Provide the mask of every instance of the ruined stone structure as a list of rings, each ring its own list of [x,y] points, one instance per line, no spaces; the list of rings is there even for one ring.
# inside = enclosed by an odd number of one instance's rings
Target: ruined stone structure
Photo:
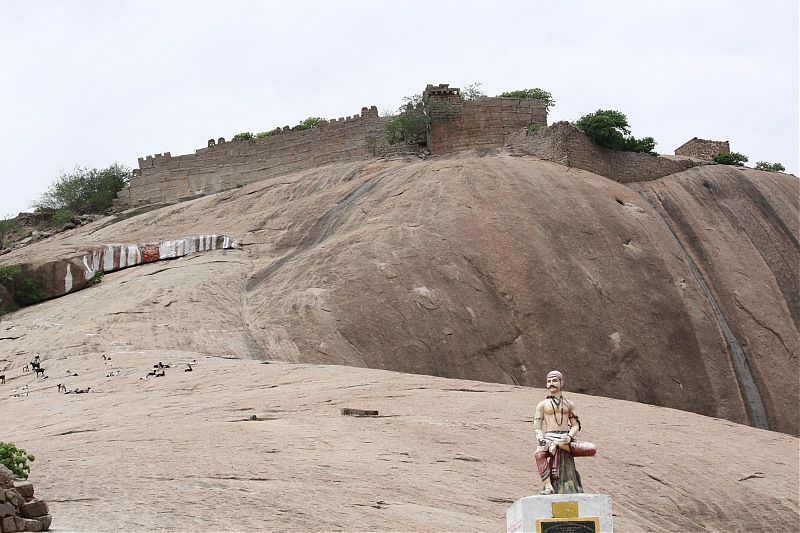
[[[322,122],[315,128],[303,130],[284,128],[260,139],[227,142],[222,138],[208,141],[207,147],[196,150],[194,154],[172,156],[169,152],[139,159],[139,169],[134,170],[129,187],[119,192],[114,204],[117,210],[164,202],[174,202],[227,189],[332,162],[348,161],[415,151],[419,146],[389,145],[386,140],[385,125],[395,117],[379,117],[376,106],[362,108],[360,115]],[[427,146],[432,153],[437,154],[477,147],[501,147],[509,133],[532,124],[547,125],[546,109],[542,101],[507,98],[483,98],[471,101],[462,101],[459,89],[445,85],[429,85],[424,92],[430,99],[431,118]]]
[[[12,472],[3,465],[0,465],[0,532],[7,533],[34,531],[45,531],[49,530],[52,520],[46,501],[34,496],[34,487],[30,482],[22,480],[14,480]]]
[[[578,128],[567,122],[558,122],[547,128],[534,132],[526,130],[519,131],[509,136],[507,146],[513,150],[543,158],[569,167],[582,169],[622,183],[649,181],[673,174],[704,163],[689,159],[677,158],[673,156],[655,156],[651,154],[615,151],[597,146]]]
[[[459,89],[443,84],[438,86],[428,85],[423,95],[428,98],[430,109],[430,122],[428,140],[428,147],[433,154],[441,154],[466,149],[502,146],[509,135],[532,124],[547,126],[547,112],[545,102],[537,99],[524,99],[495,97],[464,101],[461,97]]]
[[[118,210],[167,202],[177,202],[332,162],[356,160],[418,151],[421,145],[391,144],[386,141],[385,127],[394,117],[379,117],[376,106],[362,108],[360,115],[324,121],[312,129],[278,128],[265,138],[227,142],[224,138],[210,139],[206,147],[186,155],[172,156],[169,152],[141,158],[127,188],[119,192],[113,206]],[[440,84],[427,86],[422,96],[427,100],[429,118],[427,139],[426,148],[433,154],[443,154],[466,149],[501,147],[513,136],[516,149],[572,167],[586,170],[623,183],[656,179],[700,164],[697,160],[712,161],[714,155],[729,151],[728,141],[711,141],[694,138],[675,150],[676,158],[606,150],[595,145],[579,130],[565,122],[533,133],[526,128],[531,125],[547,126],[547,107],[543,100],[493,97],[463,100],[459,89]]]
[[[123,209],[163,202],[173,202],[222,190],[335,161],[362,159],[402,148],[387,146],[384,137],[384,126],[391,118],[378,117],[377,107],[363,108],[360,115],[322,122],[316,128],[305,130],[285,130],[260,139],[226,142],[222,139],[191,154],[173,157],[169,152],[139,159],[139,169],[134,170],[129,187],[119,192],[114,208]]]
[[[700,139],[695,137],[674,150],[675,155],[686,156],[709,161],[713,161],[713,157],[721,153],[730,152],[729,141],[715,141]]]

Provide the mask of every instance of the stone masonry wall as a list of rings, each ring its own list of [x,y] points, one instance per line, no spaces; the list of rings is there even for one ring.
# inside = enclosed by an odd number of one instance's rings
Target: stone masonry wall
[[[390,146],[386,143],[384,126],[392,117],[379,117],[377,107],[363,108],[360,115],[322,122],[317,127],[306,130],[292,130],[273,134],[265,138],[241,141],[223,142],[196,150],[194,154],[176,156],[166,153],[139,159],[139,169],[134,170],[129,187],[120,192],[115,202],[115,209],[124,209],[163,202],[172,202],[214,192],[331,162],[359,159],[408,150],[406,146]]]
[[[692,157],[708,161],[712,161],[713,157],[721,153],[730,152],[730,146],[728,141],[715,141],[700,139],[695,137],[675,150],[675,155]]]
[[[386,142],[385,125],[395,117],[379,117],[377,107],[363,108],[360,115],[323,122],[313,129],[282,131],[261,139],[213,143],[188,155],[172,156],[169,152],[139,159],[139,169],[134,170],[129,186],[118,193],[114,208],[120,210],[165,202],[176,202],[336,161],[347,161],[413,151],[417,148],[399,144],[392,146]],[[546,125],[547,115],[543,101],[505,98],[486,98],[462,102],[458,89],[451,89],[446,85],[434,86],[428,88],[440,91],[434,98],[441,105],[432,104],[433,117],[428,149],[435,154],[480,147],[501,147],[510,133],[534,123]]]
[[[545,103],[541,100],[531,99],[501,98],[497,97],[463,101],[459,95],[459,89],[451,88],[445,84],[437,86],[428,85],[424,94],[428,98],[431,111],[431,121],[428,142],[428,147],[432,154],[439,154],[468,149],[486,147],[502,147],[509,135],[532,124],[547,125],[547,112]]]
[[[508,138],[507,146],[512,150],[537,156],[563,165],[588,171],[622,183],[654,180],[704,163],[687,159],[676,159],[672,156],[662,157],[649,154],[614,151],[597,146],[578,128],[567,122],[558,122],[547,128],[542,129],[534,133],[524,130],[519,131]]]
[[[15,480],[11,471],[5,465],[0,465],[0,532],[5,533],[28,532],[48,531],[52,523],[52,519],[46,501],[34,496],[34,487],[30,482],[22,480]]]

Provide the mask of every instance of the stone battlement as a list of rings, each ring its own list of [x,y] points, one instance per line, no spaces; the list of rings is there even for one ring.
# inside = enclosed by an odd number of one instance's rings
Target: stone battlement
[[[674,150],[675,155],[691,157],[708,161],[713,161],[714,156],[723,153],[730,152],[730,146],[728,141],[715,141],[700,139],[695,137]]]
[[[332,162],[349,161],[414,152],[420,147],[401,144],[391,145],[386,141],[385,125],[396,117],[380,117],[376,106],[363,107],[360,114],[323,121],[312,129],[282,128],[263,138],[237,141],[209,140],[206,147],[197,149],[194,154],[174,156],[169,152],[139,158],[139,168],[134,170],[128,187],[119,192],[114,207],[119,210],[165,202],[175,202],[232,188]],[[469,101],[461,100],[460,89],[442,85],[426,87],[425,94],[429,99],[432,118],[426,147],[434,154],[479,147],[502,147],[508,134],[534,123],[546,126],[547,118],[546,109],[542,101],[504,98],[485,98]]]
[[[567,123],[532,134],[526,128],[531,125],[547,126],[547,107],[543,100],[494,97],[463,100],[460,89],[445,84],[428,85],[423,92],[428,112],[427,141],[418,145],[388,144],[384,127],[396,117],[380,117],[376,106],[362,108],[360,114],[323,121],[311,129],[283,127],[272,131],[267,137],[232,141],[210,139],[206,147],[198,149],[192,154],[173,156],[168,152],[139,158],[139,168],[133,171],[129,186],[118,193],[114,208],[120,210],[167,202],[177,202],[333,162],[350,161],[415,152],[423,146],[435,155],[468,149],[502,147],[513,135],[515,148],[572,167],[585,169],[621,182],[641,181],[655,179],[701,163],[696,160],[711,161],[715,154],[729,150],[729,142],[709,141],[693,138],[675,151],[676,158],[608,151],[594,145],[576,128]]]

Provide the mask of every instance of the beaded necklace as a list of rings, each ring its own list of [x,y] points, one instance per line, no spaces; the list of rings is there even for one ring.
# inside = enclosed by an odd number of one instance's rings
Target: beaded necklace
[[[557,398],[553,396],[549,396],[549,398],[553,407],[554,420],[559,427],[562,427],[563,422],[564,412],[560,407],[564,399],[563,397]],[[559,420],[557,416],[560,411],[561,419]]]

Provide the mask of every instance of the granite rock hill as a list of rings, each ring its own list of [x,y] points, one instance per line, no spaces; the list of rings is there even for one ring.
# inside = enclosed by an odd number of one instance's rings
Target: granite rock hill
[[[623,184],[594,173],[533,156],[524,139],[505,147],[470,150],[424,159],[400,156],[326,164],[128,217],[110,217],[34,243],[1,257],[2,264],[34,262],[39,258],[78,254],[93,244],[154,242],[194,235],[228,235],[239,246],[107,274],[101,284],[66,296],[73,305],[52,318],[48,336],[18,328],[1,342],[13,368],[35,352],[46,361],[57,356],[103,352],[124,344],[130,350],[177,349],[218,356],[346,365],[538,387],[547,371],[556,367],[565,373],[571,391],[675,408],[797,435],[799,324],[798,180],[795,176],[716,165],[692,165],[660,178]]]

